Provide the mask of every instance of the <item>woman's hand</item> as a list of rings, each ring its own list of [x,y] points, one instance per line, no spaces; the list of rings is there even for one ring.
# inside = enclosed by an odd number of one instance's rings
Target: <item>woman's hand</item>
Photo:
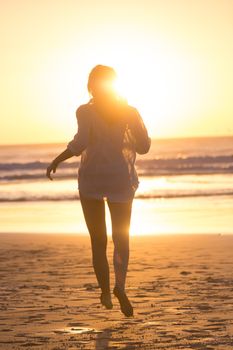
[[[50,174],[53,170],[53,173],[57,172],[56,171],[56,167],[57,169],[58,164],[54,159],[49,166],[48,165],[46,175],[50,180],[54,180],[53,179]]]
[[[47,170],[46,175],[50,180],[54,180],[53,179],[50,174],[53,171],[54,174],[58,165],[58,164],[74,156],[74,155],[68,148],[66,149],[54,159],[48,167]]]

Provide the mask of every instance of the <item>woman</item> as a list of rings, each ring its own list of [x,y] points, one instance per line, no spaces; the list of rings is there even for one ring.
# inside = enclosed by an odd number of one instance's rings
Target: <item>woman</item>
[[[129,232],[132,203],[134,195],[139,183],[134,165],[136,157],[136,153],[143,154],[149,151],[151,140],[148,136],[147,130],[139,113],[136,108],[129,105],[117,95],[114,85],[116,74],[112,67],[98,65],[90,71],[87,88],[91,97],[89,102],[79,106],[76,112],[78,131],[68,144],[66,150],[56,157],[47,168],[47,177],[52,180],[51,172],[55,173],[59,163],[71,157],[82,155],[78,175],[78,187],[81,204],[91,241],[93,265],[97,280],[101,290],[100,301],[108,310],[113,307],[111,299],[108,262],[106,254],[107,242],[105,215],[105,199],[110,211],[112,226],[112,235],[114,246],[113,258],[115,277],[115,285],[112,293],[118,298],[122,313],[127,316],[133,316],[133,308],[125,292],[125,285],[129,256]]]

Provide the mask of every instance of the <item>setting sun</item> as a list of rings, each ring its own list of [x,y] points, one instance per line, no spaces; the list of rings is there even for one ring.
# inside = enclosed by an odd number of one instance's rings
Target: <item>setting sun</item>
[[[105,2],[96,7],[96,2],[88,0],[80,6],[79,1],[71,1],[67,3],[60,1],[44,3],[22,1],[18,12],[18,2],[5,2],[2,6],[2,42],[5,47],[2,51],[1,80],[1,113],[3,120],[1,131],[1,143],[66,142],[74,133],[76,129],[75,111],[79,104],[88,102],[87,78],[90,71],[97,63],[112,66],[118,74],[118,88],[131,104],[137,107],[148,126],[150,135],[155,138],[216,135],[232,135],[232,101],[233,97],[232,54],[232,3],[228,2],[226,6],[216,1],[211,1],[211,12],[206,0],[201,6],[199,2],[169,2],[169,6],[159,1],[133,4],[127,0],[125,3]],[[17,124],[17,130],[12,130],[12,120]],[[90,15],[94,6],[95,16]],[[43,17],[43,23],[38,19]]]
[[[116,85],[119,92],[127,99],[129,103],[138,107],[145,119],[151,133],[161,137],[159,130],[166,127],[168,134],[174,133],[175,134],[179,133],[180,125],[186,125],[192,123],[192,118],[187,118],[190,110],[196,113],[201,110],[203,93],[202,89],[200,69],[197,62],[191,57],[187,57],[181,52],[179,54],[171,49],[170,52],[155,51],[152,56],[140,57],[140,61],[136,58],[132,62],[132,57],[137,57],[131,52],[130,59],[123,65],[120,66],[116,61],[116,66],[119,66],[118,73],[118,79]]]

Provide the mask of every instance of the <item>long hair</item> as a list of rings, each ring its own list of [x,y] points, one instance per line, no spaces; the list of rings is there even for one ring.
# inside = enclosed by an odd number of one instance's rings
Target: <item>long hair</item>
[[[103,65],[98,65],[93,68],[89,74],[87,87],[89,93],[94,99],[99,89],[104,86],[108,88],[113,90],[113,86],[115,81],[117,77],[115,70],[111,67]]]
[[[103,65],[96,65],[91,71],[88,78],[87,88],[89,93],[90,97],[89,103],[95,103],[96,109],[101,116],[105,119],[109,121],[113,121],[120,117],[122,111],[122,107],[125,107],[127,104],[127,100],[121,97],[117,92],[114,85],[117,77],[117,73],[112,67]]]

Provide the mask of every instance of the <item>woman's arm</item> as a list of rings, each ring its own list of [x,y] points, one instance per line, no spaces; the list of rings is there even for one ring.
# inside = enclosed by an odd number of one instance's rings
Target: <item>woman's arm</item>
[[[130,113],[130,116],[128,124],[130,130],[134,138],[136,151],[139,154],[144,154],[148,152],[150,148],[151,144],[151,139],[148,135],[148,133],[145,125],[141,116],[136,108],[133,108],[132,111],[134,113]]]
[[[54,159],[48,167],[47,169],[46,176],[51,180],[53,180],[50,174],[53,171],[54,174],[56,171],[56,169],[59,164],[60,163],[74,156],[71,151],[68,148],[65,150]]]
[[[86,149],[89,142],[90,126],[90,120],[88,112],[85,107],[81,105],[78,109],[77,108],[76,114],[78,129],[77,133],[76,133],[71,141],[67,144],[67,148],[70,150],[73,155],[78,156]]]
[[[67,144],[67,149],[64,151],[54,159],[48,167],[47,170],[46,176],[51,180],[52,180],[50,173],[53,172],[54,174],[59,163],[74,156],[79,156],[84,151],[88,144],[89,138],[89,133],[90,127],[88,115],[85,113],[85,109],[81,106],[77,109],[76,114],[77,122],[78,126],[78,130],[71,141]]]

